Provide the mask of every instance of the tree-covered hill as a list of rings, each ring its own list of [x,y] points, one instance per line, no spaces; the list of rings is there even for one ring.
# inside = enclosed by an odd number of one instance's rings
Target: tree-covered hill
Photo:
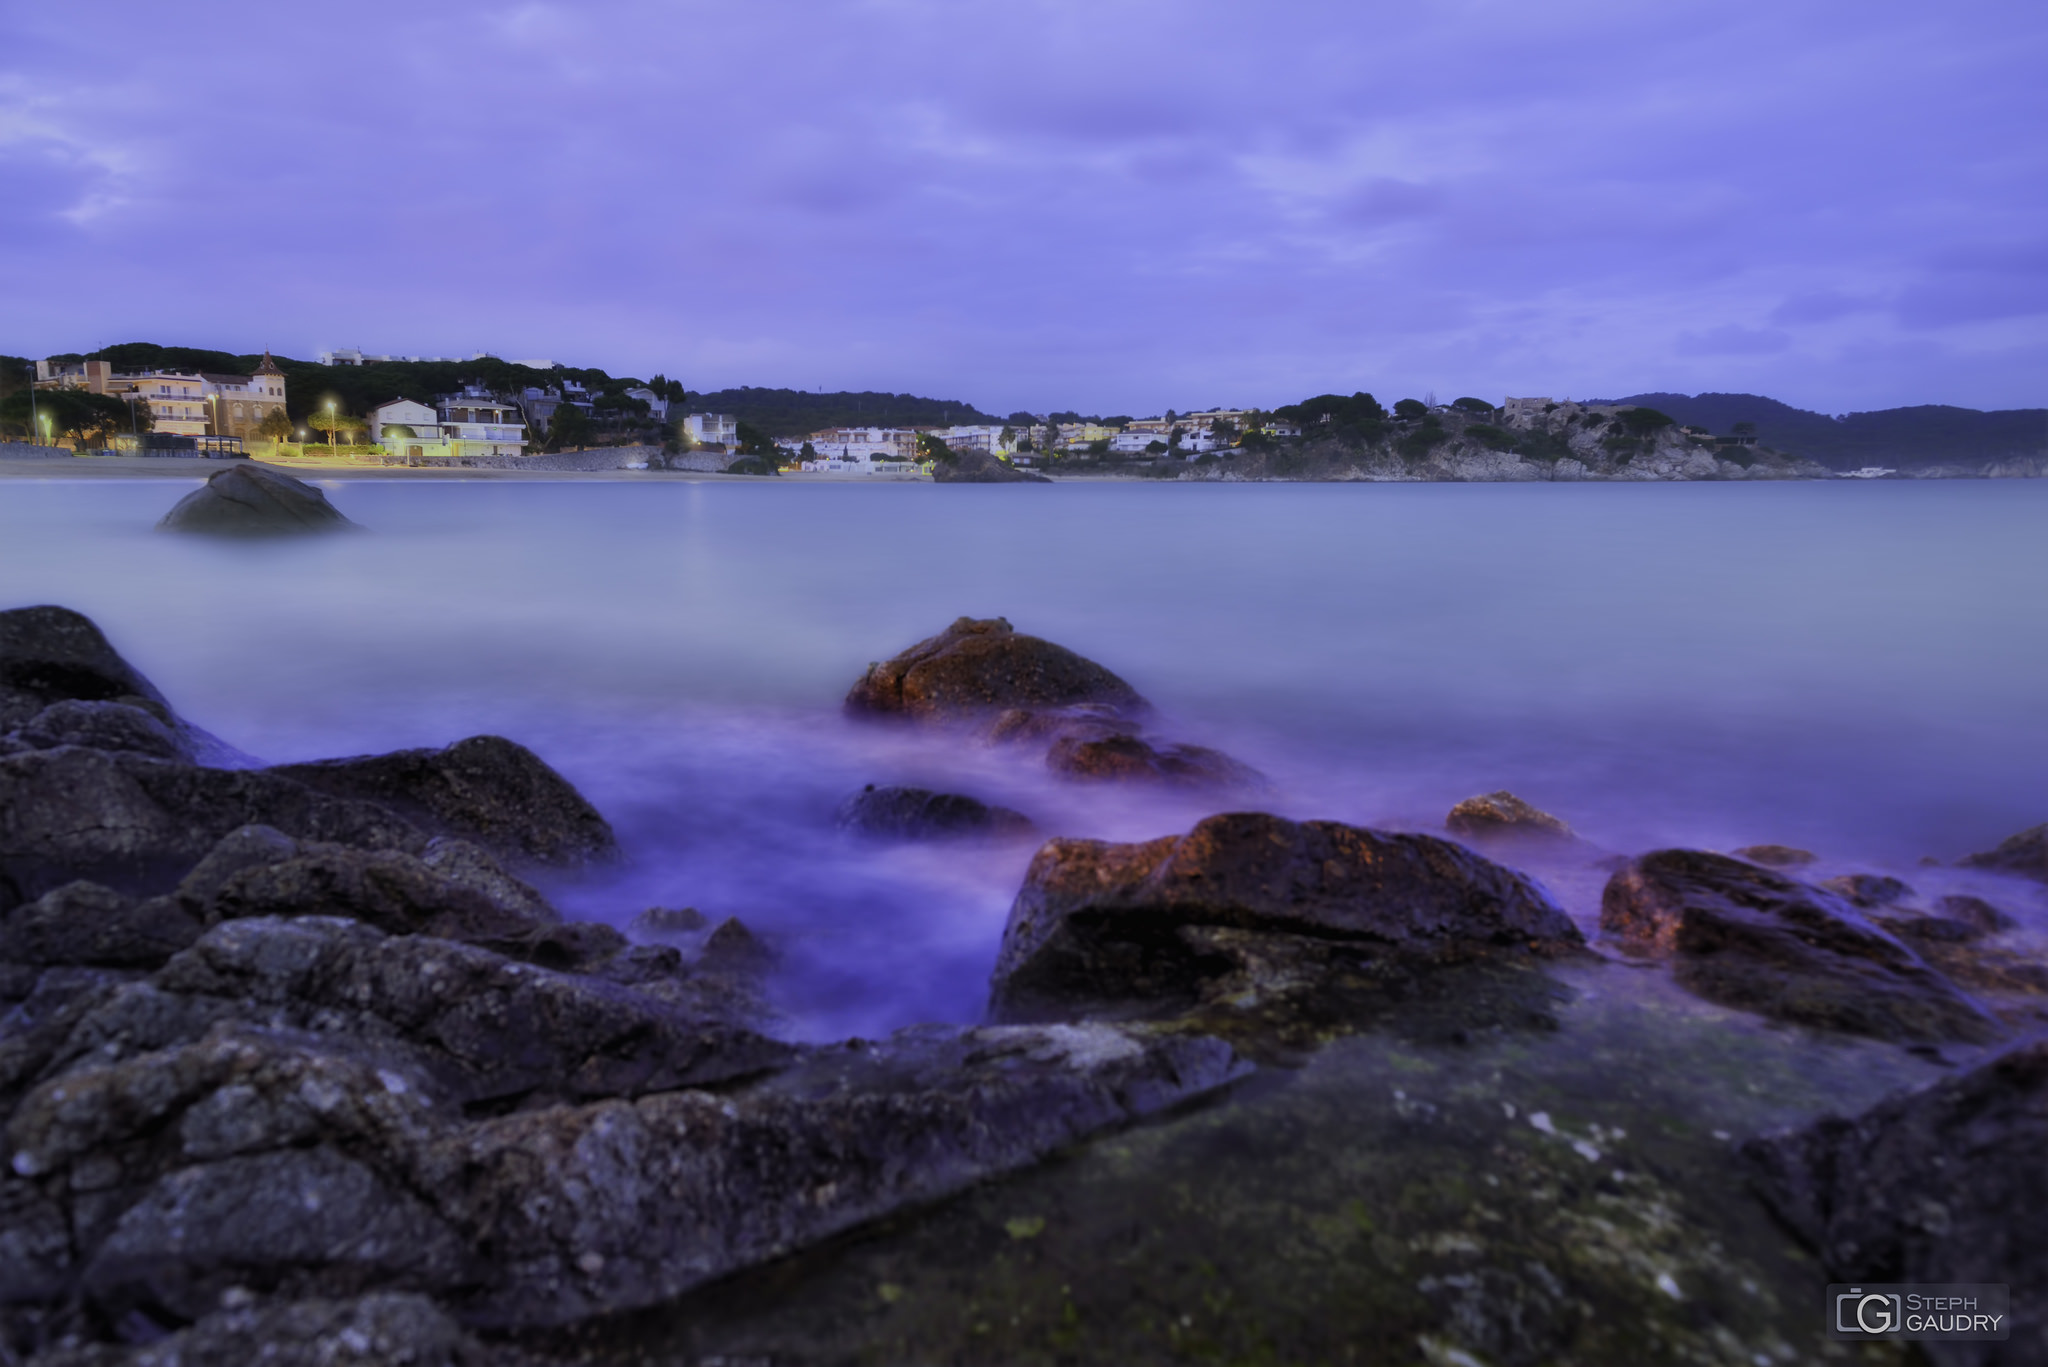
[[[940,426],[999,422],[1003,419],[983,413],[967,402],[876,392],[813,392],[774,388],[744,387],[690,395],[691,409],[727,413],[773,437],[795,436],[837,426]]]
[[[1739,423],[1753,423],[1762,444],[1840,470],[1876,465],[1907,469],[1938,464],[1975,464],[2041,454],[2048,446],[2048,409],[1977,410],[1941,405],[1922,405],[1834,416],[1803,410],[1757,395],[1720,393],[1696,394],[1642,393],[1611,402],[1651,406],[1684,423],[1726,435]]]

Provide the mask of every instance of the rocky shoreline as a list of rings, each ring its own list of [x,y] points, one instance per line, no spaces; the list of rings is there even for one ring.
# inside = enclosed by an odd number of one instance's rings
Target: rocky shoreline
[[[1283,1085],[1344,1058],[1377,1069],[1400,1038],[1449,1055],[1542,1036],[1590,974],[1646,974],[1727,1019],[1775,1023],[1774,1048],[1898,1049],[1944,1074],[1930,1087],[1782,1133],[1735,1135],[1747,1181],[1829,1277],[2011,1282],[2016,1306],[2048,1296],[2048,1242],[2031,1212],[2048,1132],[2048,974],[2035,932],[1993,903],[1953,895],[1928,905],[1896,878],[1801,881],[1801,851],[1656,851],[1614,860],[1591,935],[1516,865],[1529,850],[1579,849],[1567,825],[1503,792],[1459,804],[1443,838],[1246,811],[1265,781],[1237,759],[1156,732],[1158,711],[1111,670],[1000,621],[965,619],[868,670],[844,700],[849,717],[993,747],[1075,783],[1157,785],[1209,794],[1221,814],[1150,842],[1044,839],[1024,878],[991,970],[989,1025],[938,1024],[824,1046],[778,1039],[763,995],[775,953],[742,924],[656,909],[619,928],[566,920],[531,882],[628,859],[604,817],[537,755],[499,736],[392,754],[267,767],[195,728],[77,612],[40,606],[0,614],[0,1361],[62,1367],[587,1361],[574,1335],[694,1300],[855,1231],[1000,1188],[998,1179],[1175,1132],[1157,1121],[1236,1088]],[[1648,1286],[1637,1329],[1664,1334],[1669,1274],[1595,1259],[1552,1290],[1531,1272],[1484,1295],[1430,1273],[1411,1338],[1432,1361],[1615,1360],[1572,1298]],[[961,795],[872,784],[837,815],[851,839],[1041,841],[1028,818]],[[1554,1151],[1496,1139],[1486,1172],[1520,1171],[1533,1191],[1624,1140],[1595,1126]],[[1943,1363],[2021,1363],[2048,1354],[2048,1325],[2032,1319],[2007,1344],[1957,1345]],[[2048,880],[2046,826],[1975,858],[2011,880]],[[1501,1330],[1502,1299],[1552,1307],[1519,1332]],[[1396,1112],[1417,1124],[1446,1106],[1394,1089]],[[1064,1360],[1116,1361],[1112,1348],[1076,1338]],[[1671,1323],[1672,1343],[1711,1343],[1713,1324]],[[1022,1248],[1043,1230],[1025,1218],[1007,1236]],[[842,1360],[816,1347],[774,1361]]]

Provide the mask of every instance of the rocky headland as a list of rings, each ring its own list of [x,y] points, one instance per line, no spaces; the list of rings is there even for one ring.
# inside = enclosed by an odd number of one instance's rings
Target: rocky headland
[[[1792,1316],[1720,1299],[1712,1281],[1805,1265],[1804,1277],[2010,1281],[2016,1305],[2048,1295],[2048,1240],[2031,1217],[2048,1112],[2048,975],[2028,926],[1993,903],[1863,872],[1803,883],[1797,852],[1661,850],[1614,861],[1596,926],[1580,925],[1513,857],[1601,858],[1560,820],[1503,791],[1458,804],[1441,835],[1291,819],[1241,806],[1263,780],[1221,753],[1150,734],[1159,712],[1108,668],[996,619],[965,619],[867,670],[843,702],[851,717],[992,748],[1074,783],[1170,786],[1214,795],[1221,810],[1181,832],[1130,843],[1052,834],[1028,866],[991,965],[989,1018],[824,1045],[779,1037],[765,994],[775,952],[741,923],[661,907],[613,924],[566,919],[536,885],[629,859],[604,816],[538,755],[500,736],[384,755],[268,767],[191,728],[82,615],[43,606],[0,615],[0,1360],[48,1367],[625,1362],[656,1336],[709,1361],[1223,1359],[1253,1356],[1272,1314],[1333,1267],[1374,1267],[1360,1362],[1738,1361],[1781,1344]],[[1143,1214],[1047,1265],[1061,1286],[1042,1341],[1017,1339],[1060,1231],[1012,1209],[971,1267],[1011,1310],[1006,1329],[971,1291],[920,1302],[889,1271],[802,1341],[821,1275],[974,1219],[980,1204],[1087,1191],[1090,1212],[1144,1196]],[[1530,1085],[1580,1065],[1581,1048],[1546,1050],[1572,1006],[1652,983],[1695,1067],[1634,1069],[1599,1102],[1507,1100],[1504,1069]],[[1077,1305],[1134,1274],[1197,1278],[1149,1232],[1186,1219],[1254,1241],[1290,1274],[1259,1304],[1124,1323]],[[1772,1074],[1896,1057],[1933,1084],[1829,1116],[1689,1149],[1688,1105],[1726,1121]],[[849,798],[834,819],[851,836],[959,850],[1041,835],[1033,818],[974,798],[879,781]],[[1282,1232],[1266,1196],[1226,1209],[1195,1179],[1151,1186],[1131,1153],[1172,1172],[1228,1169],[1246,1143],[1301,1193],[1348,1181],[1319,1223]],[[2008,1344],[1975,1345],[1943,1362],[2021,1363],[2048,1350],[2034,1320]],[[2038,878],[2035,831],[1982,858],[2003,874]],[[1696,1066],[1720,1040],[1757,1069],[1735,1086]],[[1330,1076],[1372,1081],[1374,1141]],[[1195,1103],[1237,1085],[1275,1098],[1269,1111]],[[1630,1126],[1567,1114],[1565,1104],[1635,1106]],[[764,1295],[774,1329],[717,1329]],[[1639,1089],[1661,1087],[1679,1110],[1647,1112]],[[885,1311],[906,1338],[866,1338]]]

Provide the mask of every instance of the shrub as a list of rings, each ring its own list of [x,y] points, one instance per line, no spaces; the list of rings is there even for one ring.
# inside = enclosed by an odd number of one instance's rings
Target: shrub
[[[1646,436],[1663,428],[1674,425],[1675,419],[1657,410],[1645,407],[1633,407],[1623,410],[1619,415],[1619,421],[1625,429],[1640,436]]]
[[[1497,451],[1511,450],[1515,444],[1514,438],[1507,432],[1497,427],[1486,424],[1472,423],[1464,428],[1463,435]]]
[[[1461,411],[1478,415],[1490,415],[1494,410],[1493,406],[1484,400],[1473,397],[1462,397],[1453,401],[1452,407]]]

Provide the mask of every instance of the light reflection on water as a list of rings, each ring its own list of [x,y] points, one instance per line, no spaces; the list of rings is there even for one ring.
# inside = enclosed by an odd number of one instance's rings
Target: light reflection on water
[[[836,704],[861,669],[963,614],[996,615],[1104,661],[1162,707],[1162,733],[1227,749],[1274,778],[1260,805],[1289,814],[1431,828],[1457,798],[1505,786],[1562,815],[1604,849],[1783,841],[1944,890],[1973,880],[1915,868],[1919,855],[1955,856],[2048,817],[2048,720],[2038,702],[2048,650],[2037,601],[2048,572],[2048,488],[2021,482],[1841,485],[841,487],[681,483],[336,482],[329,496],[370,533],[287,545],[214,545],[148,531],[188,485],[157,481],[0,484],[0,603],[61,602],[91,614],[188,717],[274,761],[432,744],[492,730],[528,743],[577,783],[617,825],[632,862],[614,876],[553,889],[576,912],[622,921],[652,902],[736,915],[784,940],[792,965],[781,990],[796,1029],[821,1036],[978,1015],[1000,925],[1031,848],[857,847],[831,830],[831,808],[865,782],[925,782],[1020,807],[1052,832],[1134,839],[1184,828],[1216,800],[1064,786],[1015,755],[843,721]],[[1563,862],[1536,870],[1582,919],[1597,905],[1598,873]],[[1997,900],[2038,915],[2035,892],[2004,885]]]

